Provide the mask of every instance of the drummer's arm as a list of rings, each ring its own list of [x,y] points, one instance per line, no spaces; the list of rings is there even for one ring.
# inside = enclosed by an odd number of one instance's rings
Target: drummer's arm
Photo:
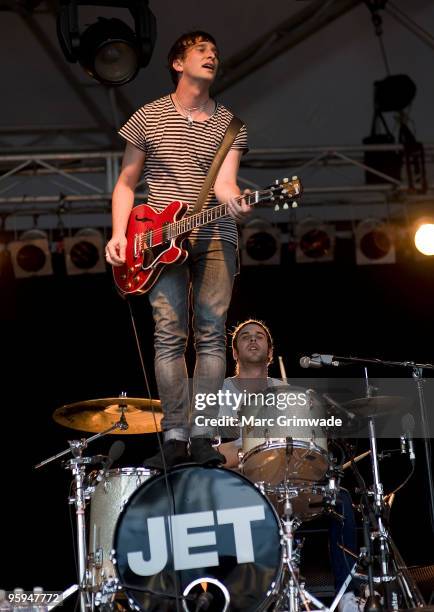
[[[232,469],[237,469],[239,465],[239,461],[238,454],[239,446],[234,442],[229,442],[221,444],[218,449],[226,458],[226,462],[224,465],[224,467]]]

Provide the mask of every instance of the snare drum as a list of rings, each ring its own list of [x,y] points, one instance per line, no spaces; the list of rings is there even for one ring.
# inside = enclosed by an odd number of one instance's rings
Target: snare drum
[[[123,587],[132,607],[145,611],[162,612],[176,610],[176,596],[185,593],[187,597],[182,603],[183,610],[195,610],[201,593],[208,592],[211,597],[209,612],[225,610],[225,601],[230,598],[230,612],[254,612],[266,609],[274,597],[279,585],[282,569],[282,555],[279,520],[273,507],[266,497],[242,475],[225,469],[190,465],[176,467],[167,474],[168,486],[162,474],[147,480],[129,499],[118,520],[114,540],[114,557],[119,582]]]
[[[126,503],[134,491],[142,484],[151,477],[154,471],[144,468],[127,467],[108,470],[101,481],[96,487],[91,499],[89,529],[89,552],[93,560],[92,565],[97,570],[95,578],[96,586],[101,586],[102,581],[115,578],[115,571],[111,559],[111,552],[113,548],[113,538],[116,525],[119,516]]]

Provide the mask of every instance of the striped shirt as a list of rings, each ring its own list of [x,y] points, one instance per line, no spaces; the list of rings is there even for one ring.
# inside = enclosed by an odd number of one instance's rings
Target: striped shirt
[[[157,210],[163,210],[170,202],[178,200],[194,206],[213,159],[233,114],[221,104],[217,103],[214,113],[204,122],[194,121],[190,126],[187,119],[176,110],[170,94],[139,108],[121,128],[119,134],[146,154],[144,169],[144,177],[149,188],[148,203]],[[238,234],[235,221],[230,217],[223,217],[218,220],[193,230],[191,236],[200,239],[223,239],[238,245]],[[244,151],[248,151],[246,125],[243,125],[231,148]],[[212,187],[202,210],[218,204]]]

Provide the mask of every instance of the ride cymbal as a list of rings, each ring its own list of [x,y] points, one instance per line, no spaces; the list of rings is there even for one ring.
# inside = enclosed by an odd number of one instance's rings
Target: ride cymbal
[[[105,398],[81,401],[65,405],[56,409],[52,418],[59,424],[73,429],[95,433],[99,433],[109,428],[118,421],[123,413],[129,429],[116,429],[109,433],[117,435],[122,434],[133,434],[154,433],[161,430],[160,422],[163,416],[160,401],[155,399],[122,397]],[[156,428],[152,408],[155,412]]]

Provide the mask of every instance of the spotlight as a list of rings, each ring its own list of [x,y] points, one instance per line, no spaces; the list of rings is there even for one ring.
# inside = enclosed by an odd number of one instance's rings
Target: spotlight
[[[122,85],[134,79],[139,69],[139,62],[138,51],[134,33],[128,26],[118,19],[106,19],[99,16],[98,23],[90,25],[81,37],[79,61],[88,74],[100,82],[110,85]]]
[[[90,273],[102,273],[106,271],[104,256],[104,242],[103,237],[99,231],[91,228],[87,228],[78,231],[73,237],[66,237],[64,240],[64,246],[66,269],[68,275],[76,275]]]
[[[247,266],[256,265],[278,265],[280,262],[280,230],[272,226],[268,221],[261,219],[253,219],[242,229],[242,263]]]
[[[66,59],[70,62],[79,62],[90,76],[102,83],[111,86],[118,86],[126,84],[135,78],[140,67],[144,67],[150,62],[156,37],[156,20],[149,8],[147,0],[139,0],[124,3],[120,0],[109,1],[106,6],[129,8],[134,20],[135,32],[120,19],[99,17],[97,22],[91,25],[80,35],[78,23],[78,6],[88,3],[84,0],[64,0],[61,6],[57,22],[57,29],[59,41]]]
[[[14,272],[16,278],[24,278],[34,276],[39,276],[52,275],[53,273],[50,250],[46,232],[37,229],[33,229],[25,232],[20,236],[20,240],[11,242],[8,245]]]
[[[396,263],[396,256],[395,243],[392,231],[388,223],[378,219],[367,219],[360,222],[355,230],[356,246],[356,261],[357,265]]]
[[[297,242],[296,251],[296,263],[302,263],[323,262],[332,261],[334,257],[335,235],[335,227],[313,218],[306,218],[297,225],[296,232],[296,238]]]
[[[417,249],[420,253],[426,256],[434,256],[434,219],[420,219],[416,224],[416,230],[414,234],[414,242]]]

